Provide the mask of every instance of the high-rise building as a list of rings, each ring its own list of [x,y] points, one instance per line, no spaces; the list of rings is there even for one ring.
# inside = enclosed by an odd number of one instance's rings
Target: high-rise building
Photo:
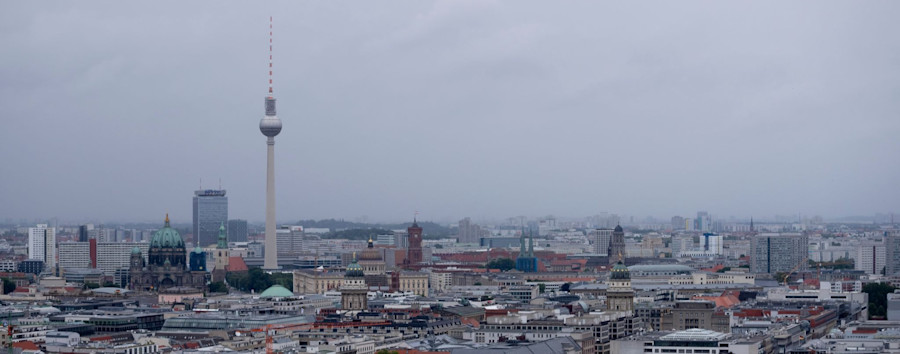
[[[704,211],[698,211],[697,214],[695,229],[704,232],[710,231],[710,224],[711,226],[710,218],[708,212]]]
[[[467,217],[459,221],[458,226],[458,242],[463,243],[479,243],[480,239],[483,235],[483,231],[479,225],[472,223],[470,218]]]
[[[671,219],[671,225],[674,230],[678,230],[686,228],[685,227],[685,220],[683,217],[677,216],[673,216]]]
[[[681,234],[677,234],[672,236],[670,247],[671,248],[673,257],[680,257],[683,252],[688,252],[694,249],[693,244],[693,236]]]
[[[900,271],[900,230],[891,230],[884,233],[885,255],[885,275],[890,276],[897,275]]]
[[[226,190],[196,190],[193,199],[193,231],[195,243],[203,247],[216,244],[218,235],[218,230],[220,226],[228,221],[228,201],[226,196]]]
[[[50,227],[46,224],[38,224],[37,226],[28,229],[28,255],[29,259],[40,260],[44,265],[44,269],[52,272],[56,270],[57,262],[55,228]]]
[[[88,242],[60,242],[58,253],[58,264],[61,274],[73,269],[86,269],[91,268],[92,261],[90,255],[90,248],[91,244]]]
[[[82,242],[87,242],[90,237],[90,232],[95,229],[93,224],[87,224],[79,226],[78,239],[77,241]]]
[[[808,261],[809,247],[808,236],[801,234],[787,234],[766,233],[754,236],[751,240],[751,247],[750,252],[751,262],[751,271],[755,273],[769,273],[773,274],[779,272],[789,273],[790,272],[805,271],[808,267]]]
[[[703,246],[703,251],[708,254],[723,254],[723,236],[712,233],[704,233],[702,238]]]
[[[611,237],[609,246],[608,255],[609,264],[612,265],[616,263],[620,260],[624,262],[626,255],[626,247],[624,237],[624,232],[623,228],[618,224],[613,231]]]
[[[228,220],[227,229],[229,242],[248,242],[248,224],[246,220],[236,219],[231,219],[233,220]]]
[[[303,242],[304,238],[304,234],[302,226],[284,226],[276,231],[277,246],[277,255],[282,256],[288,256],[295,257],[305,252]]]
[[[609,246],[612,235],[613,229],[596,229],[590,231],[590,239],[593,243],[592,252],[595,254],[602,256],[608,256]]]
[[[277,248],[275,218],[276,214],[275,205],[274,157],[274,153],[275,137],[282,131],[282,123],[276,114],[276,100],[274,97],[272,83],[272,19],[270,16],[269,63],[269,84],[268,93],[265,99],[265,116],[260,120],[259,127],[262,134],[267,137],[267,166],[266,199],[265,244],[266,251],[264,255],[264,269],[278,269],[277,257],[277,253],[272,251]]]
[[[73,269],[84,269],[95,268],[103,272],[103,274],[112,276],[117,270],[129,268],[131,251],[137,247],[145,258],[149,248],[149,243],[139,242],[97,242],[93,238],[87,242],[64,242],[60,243],[58,252],[60,273]]]
[[[882,241],[878,243],[861,243],[857,248],[857,253],[854,261],[856,270],[860,270],[864,271],[868,274],[881,274],[885,267],[886,251],[885,245]]]

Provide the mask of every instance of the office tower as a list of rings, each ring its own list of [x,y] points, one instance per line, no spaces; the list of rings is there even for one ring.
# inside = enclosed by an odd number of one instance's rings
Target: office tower
[[[196,190],[193,199],[193,227],[192,231],[194,235],[195,244],[205,247],[216,244],[219,226],[226,223],[228,219],[228,201],[226,196],[226,190]]]
[[[248,242],[248,225],[246,220],[233,219],[228,221],[227,227],[228,239],[229,242]]]
[[[80,225],[79,228],[78,237],[77,241],[82,242],[87,242],[90,237],[90,232],[95,229],[93,224],[86,224],[84,225]]]
[[[704,233],[702,239],[703,245],[703,249],[704,253],[711,254],[723,254],[723,237],[719,235],[712,233]]]
[[[414,219],[414,224],[407,229],[408,238],[407,236],[408,247],[407,256],[405,262],[407,266],[417,265],[423,261],[422,244],[422,228],[418,226],[417,222]]]
[[[695,229],[704,232],[708,232],[710,229],[710,218],[708,212],[702,211],[697,211],[697,218],[695,224]]]
[[[304,245],[303,243],[304,235],[302,226],[284,226],[276,231],[277,256],[289,256],[291,257],[298,256],[304,252]]]
[[[480,226],[472,223],[470,218],[467,217],[459,221],[458,226],[458,242],[463,243],[478,243],[483,234],[483,232]]]
[[[624,264],[626,253],[625,247],[624,232],[623,228],[618,224],[613,231],[611,235],[610,243],[609,247],[608,256],[609,264],[612,265],[616,263],[621,260]]]
[[[696,229],[695,226],[695,219],[689,218],[685,218],[684,221],[684,229],[687,231],[692,231]]]
[[[855,269],[864,271],[868,274],[881,274],[885,267],[886,252],[886,248],[883,242],[877,243],[861,243],[857,248],[857,253],[855,259]]]
[[[61,242],[59,246],[58,255],[58,264],[61,275],[72,269],[86,269],[91,268],[92,261],[90,251],[91,244],[88,242]]]
[[[596,229],[591,231],[589,236],[592,243],[593,241],[593,246],[592,253],[603,256],[608,256],[609,246],[612,235],[613,229]]]
[[[275,205],[274,158],[274,151],[275,137],[282,131],[282,123],[276,114],[276,100],[274,97],[272,83],[272,19],[270,16],[269,63],[269,85],[268,94],[265,99],[265,116],[260,121],[259,127],[262,134],[267,137],[267,167],[266,200],[265,246],[264,269],[278,269],[276,252],[271,251],[277,248],[275,218],[276,214]]]
[[[44,265],[44,270],[55,271],[57,263],[56,256],[56,249],[55,228],[50,227],[46,224],[38,224],[37,226],[28,229],[28,247],[29,259],[38,260],[42,261]]]
[[[683,252],[688,252],[693,250],[693,236],[689,235],[673,235],[670,246],[672,253],[673,257],[680,257]]]
[[[674,230],[680,230],[685,228],[685,220],[683,217],[677,216],[673,216],[671,219],[671,225]]]
[[[801,234],[785,234],[767,233],[754,236],[751,240],[751,247],[750,252],[751,262],[751,271],[755,273],[768,273],[772,274],[780,272],[788,273],[790,272],[805,271],[808,267],[807,263],[809,248],[808,236]]]
[[[892,276],[900,273],[900,231],[896,230],[886,231],[884,235],[885,253],[885,274],[888,276]]]

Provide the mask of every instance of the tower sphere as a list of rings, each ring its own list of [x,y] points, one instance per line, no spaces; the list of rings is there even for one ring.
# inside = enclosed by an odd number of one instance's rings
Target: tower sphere
[[[274,137],[279,134],[282,129],[282,124],[281,120],[276,117],[270,117],[268,116],[260,120],[260,130],[262,134],[268,137]]]

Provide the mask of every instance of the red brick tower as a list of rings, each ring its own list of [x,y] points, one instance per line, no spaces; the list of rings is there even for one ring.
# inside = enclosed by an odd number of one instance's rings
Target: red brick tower
[[[422,248],[422,233],[423,229],[419,227],[415,219],[413,225],[408,228],[408,253],[405,261],[407,266],[416,265],[421,263],[423,259]]]

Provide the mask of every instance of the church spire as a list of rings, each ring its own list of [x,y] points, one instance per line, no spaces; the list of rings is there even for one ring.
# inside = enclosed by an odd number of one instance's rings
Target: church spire
[[[225,226],[223,221],[220,226],[219,230],[217,246],[218,249],[228,249],[226,232]]]
[[[526,249],[525,234],[525,230],[523,226],[520,237],[520,252],[519,256],[521,257],[525,257],[526,255]]]
[[[533,231],[530,231],[529,244],[529,246],[528,257],[533,258],[534,256],[534,246]]]

